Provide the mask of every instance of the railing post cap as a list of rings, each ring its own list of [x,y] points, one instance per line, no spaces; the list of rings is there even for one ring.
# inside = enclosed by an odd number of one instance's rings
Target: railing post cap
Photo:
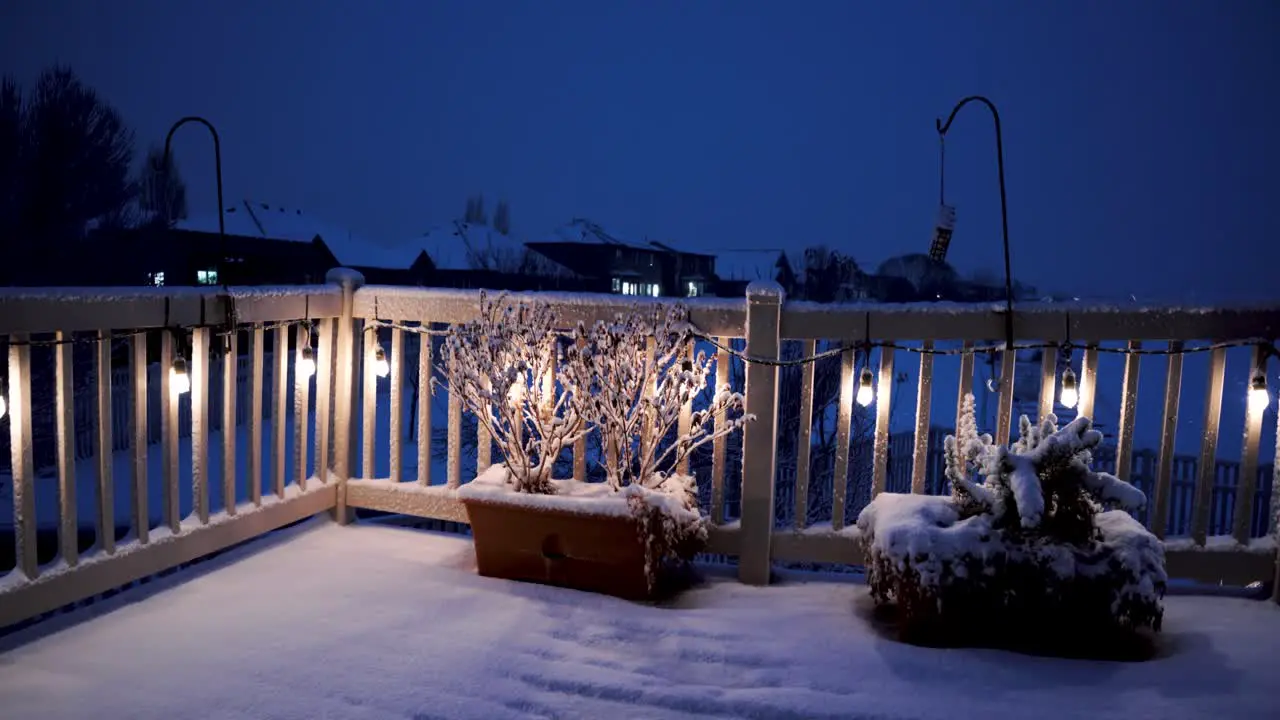
[[[355,289],[361,287],[365,284],[365,278],[361,273],[353,269],[344,267],[337,267],[328,271],[326,275],[326,282],[340,285],[346,288]]]
[[[771,280],[758,280],[750,283],[745,291],[749,303],[758,304],[781,304],[785,298],[785,291],[779,283]]]

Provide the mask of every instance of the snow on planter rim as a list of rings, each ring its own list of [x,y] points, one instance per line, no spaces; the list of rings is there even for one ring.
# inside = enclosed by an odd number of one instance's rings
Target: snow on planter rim
[[[643,498],[647,506],[661,508],[665,513],[679,519],[695,520],[700,517],[698,511],[686,508],[677,496],[631,484],[615,492],[607,483],[591,483],[573,480],[551,480],[556,494],[534,494],[514,491],[506,481],[506,467],[499,463],[484,471],[471,482],[460,486],[456,493],[460,499],[496,503],[533,509],[558,511],[586,515],[621,517],[632,517],[633,513],[628,503],[629,498],[638,496]]]

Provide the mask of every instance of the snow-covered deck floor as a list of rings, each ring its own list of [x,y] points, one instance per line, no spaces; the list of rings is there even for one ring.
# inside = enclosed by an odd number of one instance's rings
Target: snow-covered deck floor
[[[468,539],[377,525],[340,527],[315,519],[158,581],[0,639],[0,713],[8,720],[78,718],[366,718],[382,720],[444,718],[959,718],[1275,718],[1280,664],[1280,609],[1268,603],[1222,598],[1171,597],[1166,620],[1167,658],[1135,664],[1055,660],[994,651],[934,650],[905,646],[880,638],[854,609],[867,590],[859,585],[820,581],[755,588],[717,579],[664,607],[645,606],[562,590],[476,577]]]

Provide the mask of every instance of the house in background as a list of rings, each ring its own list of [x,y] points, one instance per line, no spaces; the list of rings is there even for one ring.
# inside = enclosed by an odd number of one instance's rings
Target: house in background
[[[85,245],[86,256],[69,269],[63,284],[92,285],[224,285],[308,284],[323,283],[329,269],[340,266],[356,268],[372,283],[424,285],[428,268],[426,254],[420,249],[390,249],[378,245],[296,209],[245,200],[222,209],[225,236],[220,233],[217,215],[181,219],[171,227],[145,223],[133,228],[96,232]]]
[[[423,252],[424,278],[422,284],[435,287],[524,291],[552,290],[584,292],[607,292],[607,288],[588,277],[584,277],[536,252],[514,236],[501,232],[487,224],[457,220],[437,227],[403,244],[408,247],[418,248]]]
[[[527,248],[580,277],[598,283],[604,291],[627,295],[688,297],[706,294],[714,275],[715,257],[707,254],[684,252],[658,242],[639,243],[622,240],[610,234],[599,225],[587,219],[576,218],[554,231],[544,240],[526,243]]]
[[[809,248],[801,258],[777,248],[694,253],[657,241],[635,242],[621,239],[591,220],[577,217],[536,242],[527,242],[484,223],[453,221],[393,247],[376,243],[300,211],[245,199],[224,209],[225,239],[219,235],[217,216],[185,219],[170,227],[148,223],[122,230],[97,230],[74,252],[74,259],[42,273],[28,273],[24,285],[226,285],[309,284],[322,282],[330,269],[341,266],[357,269],[372,284],[529,291],[546,290],[609,293],[654,297],[743,296],[749,283],[763,279],[780,281],[791,298],[825,302],[995,301],[1004,298],[1003,288],[961,278],[949,265],[918,253],[893,257],[881,263],[874,274],[861,271],[851,257],[821,248]],[[1015,299],[1024,299],[1035,290],[1015,283]]]
[[[315,235],[300,231],[298,218],[260,204],[255,212],[249,211],[252,204],[247,201],[224,209],[225,236],[220,234],[217,216],[182,220],[171,227],[145,222],[135,227],[96,231],[89,235],[82,257],[68,269],[66,282],[81,285],[225,285],[297,284],[322,282],[333,257]]]

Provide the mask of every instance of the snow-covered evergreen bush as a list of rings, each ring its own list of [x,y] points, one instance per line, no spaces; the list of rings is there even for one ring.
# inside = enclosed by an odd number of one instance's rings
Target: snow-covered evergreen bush
[[[492,299],[482,292],[480,299],[480,313],[476,320],[451,326],[440,349],[449,391],[458,393],[465,407],[488,430],[505,461],[510,481],[517,492],[549,494],[556,492],[551,481],[555,462],[561,453],[589,431],[581,410],[583,397],[574,392],[557,392],[555,378],[564,376],[564,367],[557,367],[556,313],[547,303],[506,303],[503,297]]]
[[[867,559],[871,592],[878,603],[896,602],[903,630],[932,626],[944,631],[995,623],[999,630],[1030,633],[1160,628],[1166,579],[1163,544],[1126,512],[1143,508],[1146,496],[1128,482],[1090,468],[1091,452],[1102,439],[1084,416],[1059,429],[1052,415],[1036,426],[1023,416],[1018,440],[1009,447],[995,446],[990,436],[977,433],[972,394],[965,399],[956,434],[945,439],[946,475],[952,485],[950,497],[882,493],[862,511],[857,522]]]

